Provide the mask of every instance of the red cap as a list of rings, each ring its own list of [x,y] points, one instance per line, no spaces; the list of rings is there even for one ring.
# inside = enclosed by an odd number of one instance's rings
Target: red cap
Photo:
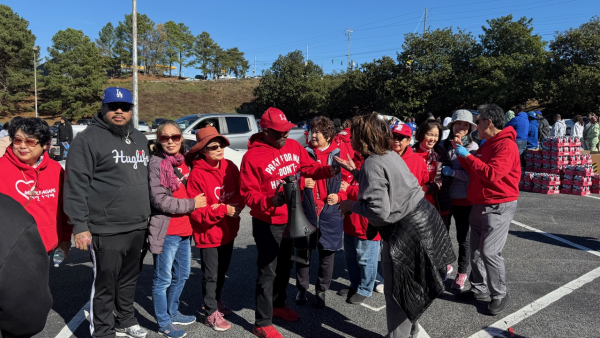
[[[284,113],[280,110],[276,108],[270,107],[265,112],[262,116],[260,121],[260,125],[263,129],[267,128],[268,129],[272,129],[281,132],[285,132],[296,126],[295,124],[289,122],[286,117]]]
[[[412,130],[407,124],[399,123],[392,129],[392,133],[402,135],[410,138],[411,136],[412,138]]]

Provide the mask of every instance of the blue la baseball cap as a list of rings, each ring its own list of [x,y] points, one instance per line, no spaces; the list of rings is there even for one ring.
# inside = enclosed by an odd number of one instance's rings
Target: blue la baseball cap
[[[133,104],[132,94],[128,89],[116,87],[110,87],[106,88],[103,94],[102,101],[103,104],[107,103],[118,102],[123,102]]]

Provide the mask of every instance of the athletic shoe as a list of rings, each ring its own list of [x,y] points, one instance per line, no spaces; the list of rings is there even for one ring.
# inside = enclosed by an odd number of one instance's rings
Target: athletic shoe
[[[380,293],[384,293],[384,284],[378,284],[374,289],[375,292]]]
[[[188,316],[184,315],[179,312],[178,311],[175,315],[171,316],[171,324],[188,325],[193,323],[196,321],[196,317],[192,315]]]
[[[224,319],[223,315],[220,311],[216,310],[212,315],[206,317],[205,321],[205,325],[211,328],[216,331],[220,332],[229,330],[231,328],[231,324],[226,320]]]
[[[233,311],[219,300],[218,303],[218,311],[222,313],[224,317],[232,314],[233,312]]]
[[[352,296],[357,291],[349,288],[344,288],[346,289],[339,290],[337,293],[337,295],[345,297]]]
[[[134,325],[127,328],[122,329],[120,328],[115,328],[116,334],[116,336],[125,336],[133,338],[144,338],[147,336],[148,332],[143,328],[139,325]]]
[[[449,275],[449,274],[453,272],[453,267],[451,265],[447,265],[446,271],[445,273],[441,273],[441,276],[444,283],[447,279]]]
[[[489,305],[488,306],[488,310],[490,314],[495,316],[496,315],[500,314],[506,307],[509,302],[510,302],[510,298],[508,294],[503,298],[499,299],[492,299]]]
[[[485,301],[489,301],[490,297],[490,293],[486,293],[476,292],[471,289],[468,290],[455,295],[455,298],[460,301],[471,301],[476,300]]]
[[[368,297],[355,293],[347,299],[347,302],[353,304],[360,304],[364,302],[364,300],[368,298]]]
[[[294,311],[285,305],[284,307],[280,308],[273,308],[273,315],[274,317],[278,317],[284,320],[285,321],[291,322],[296,321],[298,320],[300,316]]]
[[[457,273],[455,280],[452,285],[451,288],[454,289],[461,290],[465,287],[464,286],[467,276],[466,274]]]
[[[271,326],[261,327],[253,326],[253,334],[256,336],[263,338],[283,338],[283,336],[275,329],[273,325],[269,325]]]
[[[307,301],[306,292],[307,294],[306,290],[298,289],[296,297],[296,303],[301,306],[306,304]]]
[[[175,325],[172,323],[167,326],[168,327],[160,328],[159,327],[158,333],[164,336],[172,338],[180,338],[185,337],[187,333],[183,330],[179,328]]]

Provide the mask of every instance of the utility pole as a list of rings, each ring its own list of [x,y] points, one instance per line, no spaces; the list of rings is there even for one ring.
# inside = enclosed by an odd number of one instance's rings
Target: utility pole
[[[348,52],[347,61],[348,69],[351,70],[350,59],[350,51],[351,37],[351,33],[353,32],[349,27],[346,32],[346,34],[348,37]]]
[[[425,8],[424,21],[424,26],[423,33],[424,35],[426,31],[427,19],[427,8]]]
[[[39,47],[35,46],[31,49],[33,49],[34,55],[34,86],[35,106],[35,113],[36,119],[38,116],[38,111],[37,92],[37,52],[39,51]]]
[[[134,128],[138,129],[138,119],[139,121],[138,112],[138,79],[137,56],[137,11],[136,0],[132,0],[132,19],[133,33],[132,31],[133,39],[133,54],[132,59],[133,83],[132,88],[133,86],[133,124]]]
[[[254,69],[253,74],[255,78],[256,75],[256,55],[254,58]]]

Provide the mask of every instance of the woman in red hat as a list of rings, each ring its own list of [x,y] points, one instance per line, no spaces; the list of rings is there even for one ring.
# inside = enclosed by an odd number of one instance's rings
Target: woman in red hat
[[[240,172],[234,163],[224,158],[224,150],[230,143],[227,138],[219,134],[215,128],[210,126],[198,130],[196,136],[198,143],[189,151],[194,156],[193,167],[188,184],[187,191],[192,196],[204,193],[207,199],[207,205],[194,211],[191,216],[194,240],[200,252],[202,262],[201,267],[203,274],[202,284],[204,299],[204,308],[207,313],[204,324],[217,331],[225,331],[231,328],[231,324],[223,318],[233,312],[221,300],[221,293],[225,280],[225,275],[230,264],[233,250],[234,240],[238,233],[240,221],[239,215],[244,206],[244,202],[240,194]]]
[[[429,174],[427,167],[423,158],[417,155],[410,146],[410,143],[412,135],[412,130],[408,124],[398,124],[392,129],[393,143],[393,150],[400,155],[407,165],[411,172],[417,179],[421,187],[429,180]]]

